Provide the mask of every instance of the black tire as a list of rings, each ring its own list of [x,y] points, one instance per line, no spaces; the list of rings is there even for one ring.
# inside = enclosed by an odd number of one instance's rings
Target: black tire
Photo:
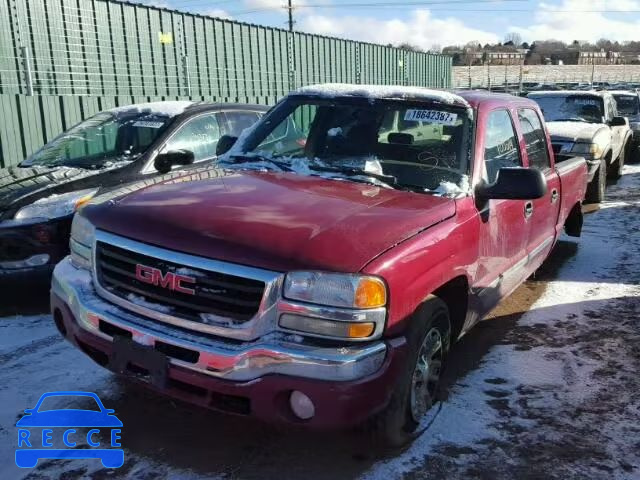
[[[600,203],[604,201],[606,185],[606,170],[607,166],[606,161],[602,159],[593,180],[589,183],[585,197],[586,203]]]
[[[610,179],[617,180],[621,178],[625,160],[627,153],[628,145],[629,144],[625,143],[617,159],[610,167],[607,173],[607,177]]]
[[[398,378],[391,400],[385,409],[370,420],[370,430],[377,445],[387,448],[399,448],[409,443],[420,433],[418,428],[420,424],[414,416],[413,399],[418,397],[414,389],[416,382],[413,378],[425,378],[415,374],[420,368],[417,363],[424,358],[421,354],[422,348],[433,343],[436,333],[440,336],[441,347],[440,351],[441,355],[437,358],[432,357],[431,365],[427,362],[427,378],[431,378],[431,369],[434,368],[434,376],[438,377],[432,381],[422,382],[425,397],[417,400],[425,402],[414,407],[418,410],[425,406],[424,415],[436,401],[440,378],[450,343],[451,327],[448,307],[442,300],[434,296],[429,296],[414,315],[407,333],[408,351],[407,360]]]
[[[634,143],[630,149],[629,152],[628,159],[628,163],[640,163],[640,144]]]

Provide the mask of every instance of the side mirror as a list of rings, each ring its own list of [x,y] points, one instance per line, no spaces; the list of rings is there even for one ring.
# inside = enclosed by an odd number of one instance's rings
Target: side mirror
[[[174,150],[168,152],[162,153],[157,156],[154,162],[155,169],[160,173],[165,174],[170,172],[173,166],[184,165],[189,165],[194,163],[194,156],[193,152],[186,150]]]
[[[219,140],[216,147],[216,156],[220,156],[226,153],[231,149],[238,139],[239,138],[234,136],[228,135],[223,135]]]
[[[615,116],[617,117],[613,117],[609,124],[612,127],[617,127],[626,126],[627,124],[626,118],[621,116]]]
[[[538,169],[520,168],[500,168],[496,181],[492,184],[481,184],[476,187],[476,197],[480,200],[502,199],[521,200],[531,200],[544,197],[547,191],[547,184],[546,179],[543,174]]]

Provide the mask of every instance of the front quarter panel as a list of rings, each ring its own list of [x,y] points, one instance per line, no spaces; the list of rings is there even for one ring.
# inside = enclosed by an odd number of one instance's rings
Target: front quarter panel
[[[466,277],[470,286],[477,270],[479,218],[471,197],[456,200],[456,215],[428,229],[391,249],[373,261],[365,267],[364,272],[384,277],[389,287],[389,315],[387,321],[386,336],[391,337],[401,334],[406,326],[406,322],[427,296],[449,281],[460,276]]]

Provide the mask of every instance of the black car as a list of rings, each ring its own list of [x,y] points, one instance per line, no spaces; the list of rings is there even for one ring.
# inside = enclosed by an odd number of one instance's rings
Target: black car
[[[57,262],[67,255],[71,221],[74,211],[98,192],[165,173],[173,169],[187,169],[198,163],[215,159],[217,143],[222,135],[237,136],[261,117],[268,109],[262,105],[215,104],[169,101],[121,107],[100,113],[80,123],[54,139],[17,166],[0,169],[0,280],[15,279],[26,274],[30,277],[39,272],[49,275]]]

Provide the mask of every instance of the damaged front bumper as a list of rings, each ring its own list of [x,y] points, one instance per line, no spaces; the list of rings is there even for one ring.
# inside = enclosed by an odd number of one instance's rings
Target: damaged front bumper
[[[160,386],[140,372],[140,365],[127,372],[162,392],[211,408],[222,410],[217,399],[222,395],[245,399],[249,411],[233,412],[253,415],[268,420],[295,420],[285,400],[292,391],[302,391],[316,403],[316,415],[306,423],[334,427],[357,423],[386,404],[395,383],[394,378],[404,355],[406,343],[403,338],[337,346],[327,346],[307,340],[291,341],[291,335],[273,333],[251,342],[227,339],[191,332],[135,314],[105,301],[95,293],[90,272],[73,267],[68,257],[55,268],[52,286],[52,309],[57,327],[65,337],[103,366],[113,369],[112,355],[115,338],[123,337],[166,356],[168,365],[167,384]]]

